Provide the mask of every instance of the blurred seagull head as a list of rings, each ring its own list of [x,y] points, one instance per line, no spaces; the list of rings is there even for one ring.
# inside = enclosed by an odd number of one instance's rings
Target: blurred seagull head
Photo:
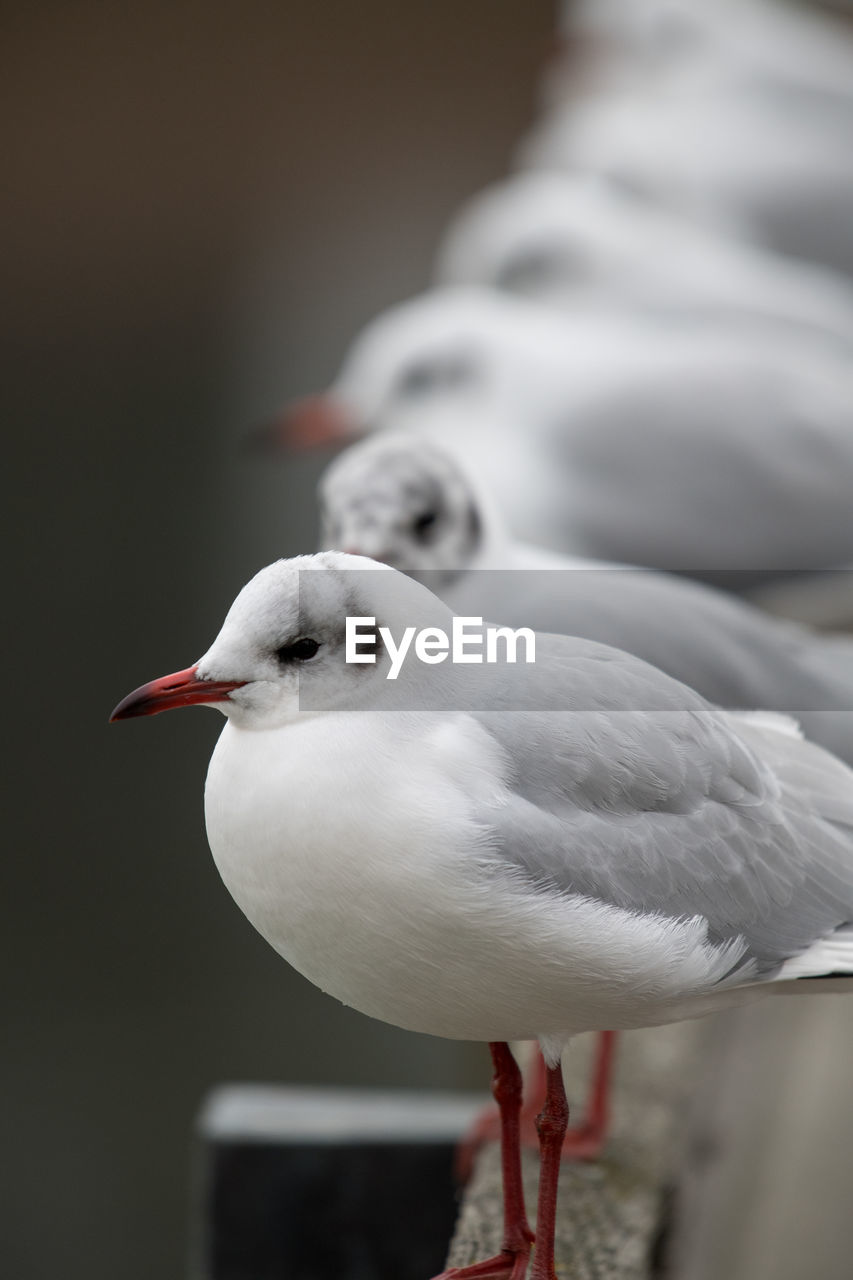
[[[318,486],[322,525],[321,546],[373,557],[418,578],[427,570],[426,582],[435,589],[476,564],[494,539],[498,521],[456,460],[426,440],[390,432],[353,446],[332,462]]]

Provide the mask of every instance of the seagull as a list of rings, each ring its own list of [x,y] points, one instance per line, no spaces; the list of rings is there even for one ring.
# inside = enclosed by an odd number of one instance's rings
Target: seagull
[[[425,584],[457,614],[481,616],[496,623],[582,637],[630,652],[698,691],[710,701],[729,708],[761,708],[795,716],[809,737],[853,766],[853,638],[821,633],[773,616],[728,593],[686,577],[586,558],[565,556],[513,540],[492,497],[453,457],[427,441],[399,433],[385,433],[348,448],[332,462],[320,479],[321,549],[341,548],[385,563]]]
[[[115,720],[208,703],[227,716],[208,770],[205,795],[206,830],[216,866],[237,904],[275,950],[324,991],[368,1015],[420,1033],[489,1042],[502,1124],[505,1231],[502,1252],[486,1262],[444,1273],[445,1280],[522,1279],[534,1244],[531,1280],[554,1280],[554,1228],[560,1149],[569,1118],[560,1064],[567,1045],[580,1031],[657,1025],[692,1018],[771,994],[850,988],[853,958],[853,774],[843,763],[803,738],[792,721],[769,713],[728,713],[636,657],[583,639],[538,634],[534,662],[481,665],[432,660],[413,660],[397,680],[388,680],[403,627],[414,627],[420,637],[454,629],[452,612],[419,582],[363,558],[332,552],[280,561],[262,570],[237,596],[217,637],[198,663],[133,691],[112,713]],[[547,1094],[540,1122],[541,1171],[535,1236],[526,1219],[517,1136],[521,1081],[507,1041],[538,1038],[547,1066]],[[348,618],[375,620],[364,663],[346,662]]]
[[[565,53],[548,75],[544,96],[549,110],[521,149],[520,164],[542,168],[565,167],[598,173],[719,230],[846,272],[853,273],[853,184],[849,172],[849,139],[853,125],[853,38],[847,23],[794,6],[739,0],[631,0],[583,0],[564,7]]]
[[[799,6],[754,0],[635,0],[628,6],[622,0],[570,0],[562,8],[560,27],[568,48],[548,78],[547,91],[551,102],[592,89],[611,91],[666,81],[687,81],[729,92],[746,88],[755,93],[800,94],[840,107],[853,104],[853,45],[849,25],[825,13],[819,14]]]
[[[494,503],[449,455],[426,441],[400,434],[386,433],[350,447],[323,473],[317,494],[322,518],[321,549],[342,548],[380,560],[426,584],[458,614],[486,616],[490,621],[597,640],[637,655],[721,705],[748,709],[758,707],[796,715],[809,737],[853,765],[853,640],[823,636],[774,618],[724,592],[684,578],[597,561],[562,556],[512,540]],[[593,1068],[587,1116],[564,1139],[564,1156],[591,1159],[601,1152],[608,1132],[613,1033],[603,1033]],[[530,1097],[522,1107],[521,1142],[535,1144],[535,1119],[546,1082],[537,1062]],[[459,1170],[467,1170],[479,1141],[494,1135],[495,1116],[486,1112],[460,1148]]]
[[[657,84],[647,89],[584,96],[547,113],[522,143],[517,156],[518,167],[600,174],[626,190],[723,233],[851,275],[853,271],[853,179],[848,161],[853,110],[823,110],[807,97],[764,95],[745,89],[741,93],[706,91],[689,83],[679,88]]]
[[[487,286],[516,293],[564,310],[622,308],[652,319],[681,323],[778,324],[817,334],[849,351],[853,345],[853,287],[829,271],[720,236],[591,175],[530,170],[505,179],[473,197],[454,218],[444,236],[437,256],[436,277],[439,284]]]
[[[451,452],[494,495],[515,537],[573,554],[703,574],[754,571],[757,577],[844,565],[853,559],[853,362],[823,344],[775,331],[732,332],[722,323],[697,332],[678,326],[650,326],[630,317],[557,314],[524,299],[474,287],[436,290],[384,311],[357,334],[327,395],[299,404],[276,425],[277,441],[305,443],[316,429],[318,438],[350,441],[372,430],[394,428],[419,434]]]

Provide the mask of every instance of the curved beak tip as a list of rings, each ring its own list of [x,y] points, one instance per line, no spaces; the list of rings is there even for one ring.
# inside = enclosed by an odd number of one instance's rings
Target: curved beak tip
[[[194,666],[142,685],[128,695],[116,706],[111,714],[109,723],[132,718],[158,714],[169,709],[198,704],[222,702],[233,690],[242,686],[246,681],[213,681],[198,679],[196,675],[197,667]]]
[[[355,423],[342,405],[330,393],[303,397],[293,402],[275,419],[250,431],[245,440],[246,449],[265,453],[304,452],[313,449],[331,448],[347,443],[358,434]]]
[[[134,708],[132,704],[136,693],[132,693],[119,702],[110,714],[108,723],[111,724],[120,720],[131,718],[144,713],[139,710]]]

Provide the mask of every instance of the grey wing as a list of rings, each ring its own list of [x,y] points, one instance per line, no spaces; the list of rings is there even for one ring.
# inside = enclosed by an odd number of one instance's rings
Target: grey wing
[[[787,346],[778,352],[726,350],[671,361],[659,375],[612,385],[575,411],[562,436],[555,433],[553,445],[573,476],[572,500],[565,513],[571,544],[589,554],[672,569],[696,570],[798,568],[842,563],[853,554],[853,522],[849,494],[853,463],[850,372],[843,363],[807,357]]]
[[[483,716],[482,721],[507,752],[512,768],[509,802],[489,813],[496,858],[545,890],[576,893],[625,909],[682,919],[703,915],[713,941],[742,937],[759,973],[770,975],[787,959],[853,920],[853,774],[841,762],[797,736],[790,724],[727,715],[652,669],[626,659],[632,675],[654,687],[654,694],[636,692],[636,702],[656,703],[654,709],[622,711],[610,696],[599,710]],[[627,683],[624,668],[615,683]]]
[[[477,612],[495,622],[585,638],[624,649],[689,685],[715,704],[729,708],[777,710],[801,718],[820,712],[853,711],[853,643],[848,639],[829,640],[764,613],[749,604],[683,576],[640,569],[602,568],[555,570],[549,569],[472,571],[453,587],[453,605],[457,612]],[[842,720],[826,745],[853,762],[853,714],[847,723]]]

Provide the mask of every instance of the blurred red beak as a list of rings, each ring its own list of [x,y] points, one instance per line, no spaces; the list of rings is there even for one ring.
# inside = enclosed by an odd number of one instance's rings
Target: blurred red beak
[[[323,393],[304,397],[291,403],[278,419],[250,433],[249,444],[266,452],[306,451],[311,449],[328,448],[348,443],[361,434],[357,424],[341,403],[330,394]]]
[[[169,709],[203,703],[211,703],[225,700],[231,691],[242,686],[246,681],[218,682],[196,679],[197,666],[193,666],[150,682],[138,688],[122,700],[111,714],[110,722],[147,715],[154,715]]]

